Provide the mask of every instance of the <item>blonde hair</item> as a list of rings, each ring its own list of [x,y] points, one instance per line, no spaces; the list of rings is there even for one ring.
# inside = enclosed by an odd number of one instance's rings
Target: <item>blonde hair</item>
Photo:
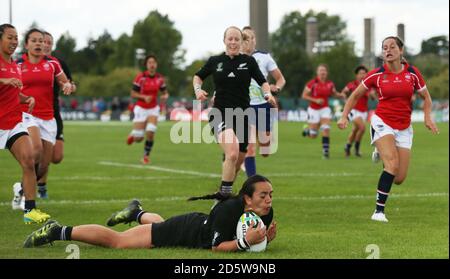
[[[241,40],[243,35],[241,29],[235,26],[230,26],[225,29],[223,39],[225,40],[226,35],[228,31],[228,30],[233,29],[234,29],[238,30],[241,36]]]

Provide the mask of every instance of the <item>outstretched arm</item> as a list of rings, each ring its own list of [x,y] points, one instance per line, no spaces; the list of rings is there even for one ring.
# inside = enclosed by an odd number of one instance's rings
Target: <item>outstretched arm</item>
[[[427,88],[423,88],[422,90],[418,92],[419,95],[424,101],[423,109],[424,113],[424,117],[425,125],[433,134],[437,134],[440,132],[439,131],[431,116],[432,108],[432,101],[431,97]]]

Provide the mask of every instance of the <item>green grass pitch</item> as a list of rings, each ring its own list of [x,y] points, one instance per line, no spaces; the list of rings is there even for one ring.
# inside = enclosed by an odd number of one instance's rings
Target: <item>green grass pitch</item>
[[[373,164],[370,159],[369,134],[365,135],[361,149],[364,157],[344,158],[343,149],[348,130],[341,131],[333,124],[331,132],[331,160],[322,160],[320,139],[312,140],[300,136],[301,123],[283,123],[279,127],[279,147],[277,153],[268,158],[257,157],[257,171],[271,179],[274,188],[273,205],[278,228],[277,238],[264,253],[213,253],[207,250],[165,249],[114,250],[73,242],[80,246],[80,258],[150,258],[181,259],[196,258],[217,259],[240,258],[244,259],[281,258],[299,259],[310,258],[350,258],[363,259],[371,256],[369,243],[379,246],[380,258],[449,258],[449,199],[448,195],[449,175],[448,123],[439,123],[441,134],[434,136],[420,123],[414,124],[414,141],[408,177],[403,185],[393,187],[386,211],[390,223],[380,223],[369,220],[374,208],[377,181],[382,169],[382,164]],[[151,158],[153,163],[147,167],[138,163],[144,148],[142,144],[126,145],[125,140],[132,123],[65,122],[65,159],[61,165],[51,165],[48,186],[50,200],[37,200],[39,206],[62,224],[73,225],[90,223],[104,224],[111,213],[124,207],[131,198],[138,197],[147,211],[157,212],[165,218],[193,211],[209,212],[212,201],[186,202],[186,197],[212,192],[219,186],[222,154],[217,144],[172,144],[169,137],[173,122],[160,122]],[[24,238],[40,225],[24,225],[21,212],[11,210],[12,186],[21,176],[20,168],[8,151],[2,150],[0,157],[0,258],[66,258],[68,241],[33,249],[22,249]],[[237,192],[246,177],[241,172],[233,188]],[[126,230],[129,226],[119,225],[116,230]]]

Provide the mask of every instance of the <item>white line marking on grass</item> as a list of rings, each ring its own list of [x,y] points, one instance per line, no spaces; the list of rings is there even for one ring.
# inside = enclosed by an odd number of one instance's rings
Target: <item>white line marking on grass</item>
[[[220,179],[221,175],[220,174],[206,173],[198,172],[194,171],[180,170],[174,169],[155,166],[146,166],[134,164],[127,164],[112,162],[105,161],[101,161],[97,164],[116,167],[123,167],[141,169],[147,169],[164,172],[183,174],[198,176],[215,178],[219,177]]]
[[[115,162],[105,161],[100,161],[99,164],[104,165],[118,167],[124,167],[140,169],[150,169],[158,171],[173,173],[185,174],[199,176],[210,177],[214,178],[222,176],[219,174],[209,173],[205,173],[193,171],[182,170],[169,168],[154,166],[145,166],[137,164],[127,164]],[[337,177],[360,176],[367,176],[367,174],[361,173],[349,173],[343,172],[341,173],[274,173],[266,174],[267,177],[312,177]]]
[[[343,172],[341,173],[273,173],[265,174],[268,178],[273,177],[339,177],[358,176],[367,176],[367,174],[361,173],[349,173]]]
[[[61,180],[71,181],[76,180],[92,180],[96,181],[117,180],[167,180],[188,179],[198,179],[195,177],[190,177],[182,176],[184,177],[162,176],[119,176],[115,177],[111,176],[65,176],[61,177],[50,177],[49,180],[56,180],[54,181]]]
[[[337,200],[360,199],[373,199],[375,195],[340,195],[338,196],[331,196],[303,197],[295,196],[275,197],[275,200],[289,200],[312,201],[332,201]],[[122,203],[128,203],[131,199],[116,199],[94,200],[43,200],[39,201],[39,204],[44,205],[50,205],[54,204],[59,205],[63,205],[67,204],[70,205],[88,204],[86,205],[97,204]],[[423,198],[444,197],[450,194],[442,192],[441,193],[437,192],[438,193],[429,193],[407,194],[394,194],[389,198]],[[182,201],[186,201],[188,197],[173,196],[173,197],[148,198],[144,198],[138,199],[142,202],[150,201],[153,202],[165,202]],[[11,204],[8,200],[8,202],[0,202],[0,206],[11,206]]]

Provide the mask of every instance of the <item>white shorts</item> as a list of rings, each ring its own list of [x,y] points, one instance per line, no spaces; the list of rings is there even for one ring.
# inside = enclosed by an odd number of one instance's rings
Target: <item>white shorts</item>
[[[380,138],[386,135],[393,135],[395,139],[396,146],[402,148],[411,149],[412,145],[413,135],[413,129],[411,125],[406,129],[402,130],[394,129],[388,125],[383,122],[381,118],[374,114],[371,118],[371,127],[370,131],[371,139],[371,143],[372,145]]]
[[[352,120],[352,122],[357,118],[361,118],[364,122],[367,121],[368,114],[367,110],[366,112],[364,112],[354,109],[352,109],[348,117],[351,122]]]
[[[19,122],[13,129],[9,130],[0,130],[0,149],[12,148],[11,147],[12,145],[16,139],[22,135],[26,134],[28,135],[27,129],[23,124],[22,122]]]
[[[329,119],[333,118],[332,117],[332,113],[330,107],[325,107],[321,109],[317,110],[310,107],[309,106],[307,110],[308,116],[308,120],[307,122],[311,124],[315,124],[320,123],[320,120],[324,118]]]
[[[143,108],[137,105],[134,108],[134,117],[133,122],[146,122],[148,118],[148,117],[152,116],[159,117],[160,109],[159,105],[155,106],[154,108],[148,109]]]
[[[54,146],[56,142],[57,128],[56,120],[54,118],[50,120],[44,120],[34,116],[27,113],[23,113],[23,119],[22,121],[27,129],[34,126],[39,128],[40,132],[40,135],[41,139],[49,142],[53,144]]]

